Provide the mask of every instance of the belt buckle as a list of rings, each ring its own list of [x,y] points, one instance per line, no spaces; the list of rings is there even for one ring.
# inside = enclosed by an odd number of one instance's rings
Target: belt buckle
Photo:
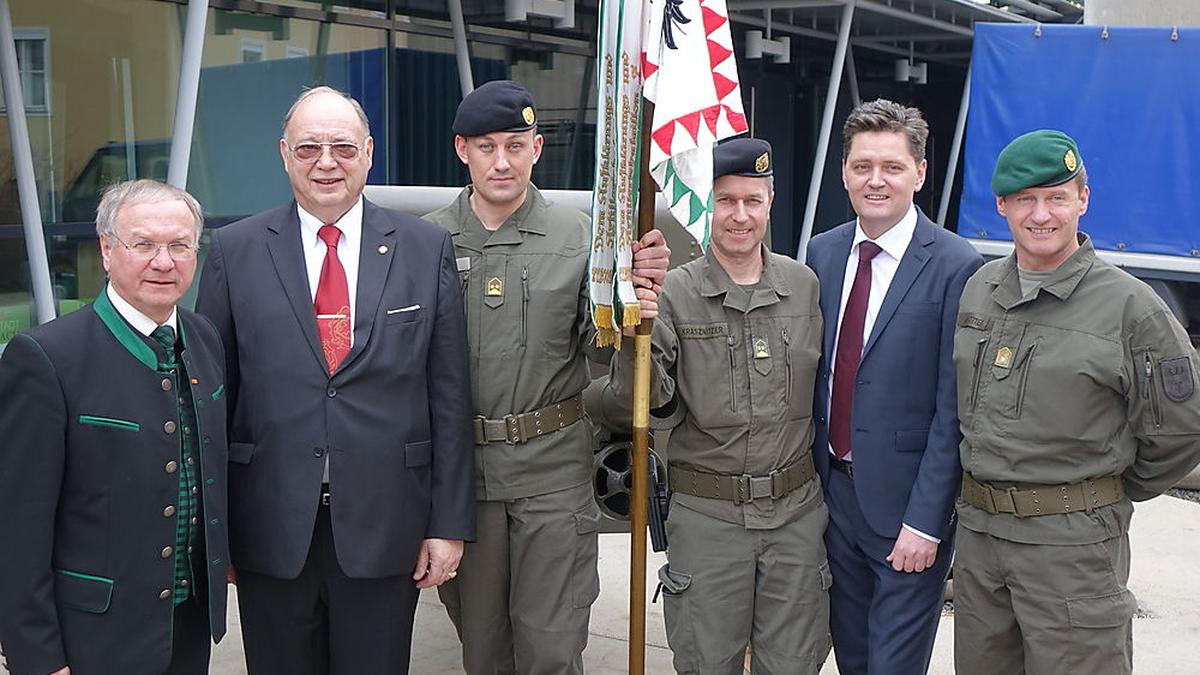
[[[749,474],[742,474],[736,478],[738,502],[738,504],[750,503],[757,499],[772,498],[772,476],[755,477]]]
[[[519,416],[510,413],[503,418],[505,426],[506,436],[505,442],[509,445],[514,445],[526,442],[528,439],[525,433],[523,425]]]

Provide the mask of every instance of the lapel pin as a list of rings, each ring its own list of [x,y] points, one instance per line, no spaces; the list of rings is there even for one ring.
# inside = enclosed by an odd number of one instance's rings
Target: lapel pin
[[[380,255],[385,255],[388,251],[388,246],[386,245],[381,244],[378,248],[377,250]]]

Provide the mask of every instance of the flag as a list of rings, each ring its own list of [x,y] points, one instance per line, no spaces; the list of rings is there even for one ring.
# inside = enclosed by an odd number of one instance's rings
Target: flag
[[[645,0],[602,0],[599,9],[600,26],[598,38],[596,152],[592,215],[592,245],[589,266],[589,290],[598,344],[620,346],[620,327],[636,325],[641,318],[632,280],[632,244],[636,237],[642,75],[640,70]]]
[[[649,0],[642,65],[644,96],[655,105],[651,128],[650,161],[651,173],[667,201],[674,216],[703,248],[708,244],[712,213],[713,147],[719,140],[747,131],[725,0]]]

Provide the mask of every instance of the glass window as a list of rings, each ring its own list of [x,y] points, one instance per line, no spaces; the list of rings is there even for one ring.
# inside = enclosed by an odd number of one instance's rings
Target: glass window
[[[105,282],[93,222],[99,191],[111,182],[139,177],[165,178],[178,81],[182,30],[187,5],[147,0],[78,0],[74,2],[9,2],[18,52],[28,126],[39,205],[47,241],[52,282],[61,313],[94,298]],[[30,284],[7,114],[0,116],[0,343],[30,324]]]
[[[47,51],[49,31],[44,28],[14,29],[14,39],[26,113],[33,114],[48,114],[50,104]],[[2,88],[0,91],[0,112],[5,112],[7,109]]]
[[[368,117],[375,142],[373,166],[368,179],[373,184],[386,182],[389,143],[387,127],[387,32],[380,29],[212,8],[208,16],[187,188],[204,206],[210,227],[285,203],[293,197],[278,149],[283,116],[303,89],[326,84],[359,99]]]

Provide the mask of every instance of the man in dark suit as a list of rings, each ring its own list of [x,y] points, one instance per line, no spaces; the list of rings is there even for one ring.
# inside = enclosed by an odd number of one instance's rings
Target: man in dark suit
[[[0,585],[0,639],[11,675],[173,674],[199,675],[207,672],[211,637],[219,640],[225,633],[227,543],[225,519],[226,450],[222,344],[210,322],[176,305],[193,280],[202,216],[197,201],[181,190],[149,179],[109,187],[98,206],[97,223],[102,259],[110,281],[93,304],[13,338],[0,360]]]
[[[418,588],[437,586],[455,575],[464,541],[474,537],[473,450],[463,308],[452,243],[446,231],[419,219],[375,206],[361,196],[374,149],[366,117],[356,100],[324,86],[303,92],[287,115],[279,147],[296,201],[215,231],[200,286],[197,310],[212,319],[225,342],[229,385],[231,556],[236,571],[247,661],[250,674],[406,673]]]
[[[823,363],[816,394],[817,431],[813,457],[824,483],[830,518],[826,541],[834,583],[831,593],[831,630],[839,672],[848,674],[923,673],[927,670],[941,608],[942,590],[952,555],[953,511],[961,473],[952,342],[960,293],[966,280],[983,262],[968,242],[930,222],[912,202],[925,179],[927,125],[918,110],[882,99],[862,104],[850,113],[844,127],[843,181],[858,217],[812,239],[806,259],[820,279],[825,330]]]

